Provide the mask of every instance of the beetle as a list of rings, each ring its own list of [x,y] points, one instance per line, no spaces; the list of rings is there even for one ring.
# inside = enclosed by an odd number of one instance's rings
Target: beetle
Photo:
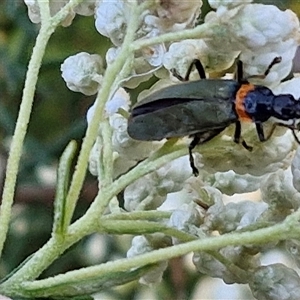
[[[198,176],[198,170],[195,166],[192,151],[197,145],[208,141],[220,133],[231,124],[235,123],[235,130],[233,139],[235,143],[241,143],[248,150],[253,150],[241,137],[241,122],[254,122],[259,140],[263,142],[269,139],[277,126],[283,126],[291,129],[296,140],[300,144],[295,132],[300,118],[300,102],[289,94],[274,95],[270,89],[264,86],[251,84],[243,76],[243,66],[241,61],[237,61],[236,79],[229,80],[219,79],[206,79],[205,71],[200,61],[195,59],[190,66],[184,78],[172,70],[174,76],[184,82],[161,89],[151,94],[133,107],[128,122],[127,130],[130,137],[137,140],[152,141],[168,138],[189,136],[194,137],[189,146],[190,164],[194,175]],[[263,75],[256,75],[250,76],[263,78],[267,76],[273,66],[281,62],[281,57],[275,57]],[[275,119],[269,135],[265,136],[262,124],[271,118]],[[188,81],[191,71],[195,65],[201,79],[194,81]]]

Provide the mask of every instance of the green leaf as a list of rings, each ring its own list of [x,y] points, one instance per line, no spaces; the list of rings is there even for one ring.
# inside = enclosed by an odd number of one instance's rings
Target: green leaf
[[[69,224],[65,224],[65,216],[67,207],[66,198],[68,192],[69,186],[70,170],[73,159],[75,154],[76,148],[76,141],[71,141],[66,148],[63,153],[59,162],[57,174],[57,181],[56,194],[54,204],[54,212],[53,233],[62,235],[66,230],[66,229]]]
[[[73,297],[70,299],[78,299],[74,296],[86,296],[109,288],[127,283],[138,279],[142,276],[150,271],[158,265],[149,265],[130,271],[108,272],[105,274],[89,276],[88,272],[85,277],[80,275],[80,278],[76,278],[72,281],[68,280],[68,282],[62,282],[58,280],[55,283],[55,278],[49,278],[51,283],[47,284],[48,279],[32,282],[26,282],[22,283],[22,287],[25,291],[26,295],[37,297],[48,297],[48,299],[68,299],[68,297]],[[37,287],[38,284],[41,287]]]

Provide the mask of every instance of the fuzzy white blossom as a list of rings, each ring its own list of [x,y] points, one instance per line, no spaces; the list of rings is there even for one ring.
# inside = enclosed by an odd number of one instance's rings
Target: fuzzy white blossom
[[[122,43],[126,32],[127,26],[128,21],[130,17],[130,13],[129,12],[125,1],[113,0],[104,0],[98,2],[95,13],[95,25],[98,32],[107,37],[111,39],[112,43],[117,46],[120,46]]]
[[[267,204],[262,202],[256,203],[249,201],[241,201],[237,203],[229,203],[226,205],[220,205],[220,203],[217,203],[209,208],[207,212],[207,216],[206,225],[210,224],[211,230],[217,230],[221,233],[225,233],[240,229],[255,223],[266,210],[267,210],[268,206]]]
[[[218,189],[223,193],[227,195],[231,195],[240,193],[244,193],[256,191],[259,187],[260,185],[261,177],[253,176],[252,176],[248,174],[242,175],[236,174],[233,170],[229,170],[231,171],[221,173],[217,172],[214,176],[215,182],[213,182],[213,187],[217,188]]]
[[[249,284],[253,294],[257,299],[264,300],[294,300],[299,298],[300,290],[300,279],[298,275],[294,269],[289,268],[282,264],[274,264],[267,266],[262,266],[256,270],[252,273],[251,280]]]
[[[157,71],[161,66],[163,57],[163,53],[165,53],[165,48],[163,44],[160,44],[151,46],[142,49],[137,53],[135,58],[128,56],[127,61],[131,61],[132,68],[130,74],[126,78],[122,80],[122,85],[131,89],[136,88],[139,84],[148,80],[152,77],[153,73]],[[112,64],[118,56],[120,52],[120,48],[116,47],[110,47],[106,53],[106,58],[107,64]],[[150,37],[152,35],[148,34],[150,35],[146,37]]]
[[[62,26],[70,26],[73,20],[76,15],[77,14],[85,16],[90,16],[94,14],[95,4],[96,0],[89,0],[82,3],[81,3],[72,9],[69,9],[69,12],[65,19],[61,22]],[[38,0],[24,0],[24,1],[28,8],[28,13],[30,20],[34,23],[40,23],[41,21],[40,9],[39,7]],[[57,13],[68,3],[69,3],[69,0],[62,0],[58,1],[54,0],[49,0],[49,4],[50,12],[51,16],[53,16]]]
[[[293,58],[300,40],[299,23],[297,16],[291,10],[281,11],[275,6],[271,5],[253,4],[242,4],[229,10],[222,6],[215,12],[210,12],[205,19],[206,23],[214,25],[218,24],[222,28],[226,28],[214,39],[207,39],[206,41],[208,46],[214,49],[221,49],[221,52],[227,51],[229,54],[233,51],[241,51],[240,58],[244,64],[245,77],[251,75],[264,74],[268,66],[275,57],[282,57],[281,63],[273,67],[268,75],[262,82],[267,85],[275,86],[284,78],[288,75],[291,69]]]
[[[97,93],[100,88],[102,81],[103,75],[102,77],[103,69],[102,60],[100,56],[96,54],[91,54],[84,52],[82,52],[75,55],[68,57],[61,66],[62,76],[66,83],[69,89],[76,92],[80,92],[86,95],[92,95]]]
[[[235,59],[239,53],[238,51],[232,51],[229,53],[228,51],[222,52],[222,49],[214,49],[208,46],[204,40],[182,40],[184,41],[176,42],[171,44],[168,50],[163,57],[163,64],[165,68],[169,69],[175,69],[183,78],[185,75],[187,70],[194,59],[199,59],[204,68],[209,72],[223,70],[229,68],[233,63]],[[195,75],[190,77],[192,79],[199,79],[199,75],[195,69],[194,73]]]
[[[285,243],[285,247],[288,252],[292,257],[298,268],[300,268],[300,241],[295,239],[290,239],[292,240],[287,240]]]
[[[163,1],[159,3],[155,9],[150,10],[150,14],[145,17],[145,23],[149,26],[145,28],[148,29],[152,26],[159,29],[161,33],[166,32],[182,30],[189,27],[194,26],[196,20],[199,15],[202,4],[202,0],[193,1],[189,1],[172,0],[168,1]]]
[[[139,29],[136,33],[136,39],[148,39],[152,37],[158,36],[165,32],[176,31],[194,26],[196,20],[199,15],[202,4],[202,0],[185,2],[185,1],[172,0],[167,2],[159,2],[155,3],[147,10],[141,14],[138,21],[140,24]],[[109,50],[107,54],[107,63],[114,61],[126,34],[126,30],[130,21],[133,7],[129,1],[112,0],[114,1],[105,0],[98,3],[95,16],[96,20],[95,25],[99,33],[109,38],[116,47]],[[144,47],[135,53],[133,68],[130,75],[127,80],[123,85],[132,88],[136,87],[140,83],[149,79],[153,73],[161,67],[164,53],[166,52],[164,44],[158,44]]]
[[[220,192],[208,186],[203,187],[203,183],[200,177],[196,177],[192,176],[185,181],[181,190],[177,192],[173,192],[168,194],[165,202],[157,209],[163,211],[174,211],[178,210],[181,211],[185,206],[184,210],[188,213],[193,209],[197,210],[197,215],[204,210],[202,206],[206,207],[214,204],[215,202],[215,197],[221,196]],[[217,195],[213,192],[217,191]],[[199,217],[202,218],[203,214]]]
[[[173,211],[173,212],[169,220],[168,225],[182,231],[192,234],[196,236],[198,232],[198,228],[201,220],[200,215],[197,208],[197,204],[193,202],[188,203],[190,204],[184,204],[179,208]]]
[[[211,173],[219,172],[223,172],[231,170],[238,174],[250,174],[256,176],[260,176],[268,172],[274,172],[279,168],[283,168],[291,160],[290,153],[294,147],[294,138],[290,131],[288,131],[284,128],[282,133],[279,128],[275,130],[275,133],[280,131],[282,135],[278,138],[274,133],[274,138],[262,143],[258,140],[257,133],[254,124],[242,124],[242,135],[243,137],[249,145],[253,146],[253,152],[244,149],[242,145],[233,143],[234,126],[230,126],[222,135],[209,142],[202,145],[196,149],[202,154],[201,162],[203,165],[203,169]],[[264,129],[267,131],[271,129],[265,123]],[[258,157],[262,157],[265,159],[258,159]],[[216,150],[211,151],[212,147]]]
[[[170,238],[165,236],[161,234],[155,234],[151,235],[146,236],[148,237],[142,236],[136,236],[132,239],[132,243],[131,247],[127,252],[127,257],[130,258],[145,253],[150,252],[155,249],[162,248],[169,246],[171,242]],[[167,261],[159,262],[155,268],[140,278],[139,282],[143,284],[151,285],[152,284],[159,283],[162,279],[163,274],[168,265]]]
[[[128,211],[146,209],[154,209],[161,205],[166,198],[168,193],[176,192],[182,189],[185,180],[192,175],[187,156],[184,156],[173,161],[167,164],[155,171],[139,179],[132,184],[126,187],[124,194],[124,206]]]
[[[196,252],[193,257],[193,262],[197,270],[202,273],[208,275],[212,277],[222,278],[225,283],[247,283],[248,279],[247,274],[243,272],[239,273],[235,269],[231,269],[230,266],[225,265],[214,257],[213,255],[203,252],[200,253]],[[227,246],[229,247],[223,248],[218,252],[222,255],[229,260],[234,262],[234,265],[239,266],[247,270],[251,270],[259,266],[259,259],[253,255],[254,251],[250,249],[250,250],[241,246]]]
[[[277,213],[276,217],[278,218],[280,214],[282,219],[283,218],[290,213],[290,209],[297,209],[300,205],[300,195],[298,191],[294,188],[293,183],[293,177],[291,171],[291,167],[286,170],[279,169],[278,171],[265,176],[266,177],[262,180],[260,189],[262,194],[262,200],[273,207],[281,208],[277,210],[281,213]]]

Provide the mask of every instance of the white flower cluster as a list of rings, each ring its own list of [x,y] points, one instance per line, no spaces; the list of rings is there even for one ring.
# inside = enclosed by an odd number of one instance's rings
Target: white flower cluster
[[[181,30],[194,26],[196,20],[199,15],[202,4],[202,0],[192,1],[185,1],[174,0],[170,1],[157,3],[141,14],[139,21],[139,29],[136,34],[136,38],[145,39],[161,35],[163,33]],[[103,35],[108,37],[114,45],[107,53],[106,60],[111,63],[118,54],[118,50],[124,40],[125,34],[131,19],[132,5],[136,5],[129,1],[109,0],[104,0],[98,3],[95,14],[96,22],[95,20],[96,29]],[[132,87],[136,86],[141,82],[149,79],[149,75],[162,66],[162,61],[164,53],[166,52],[165,45],[160,44],[152,46],[146,47],[135,54],[135,58],[134,67],[129,78],[133,78],[125,85]]]
[[[291,132],[282,127],[275,130],[273,138],[264,143],[257,143],[258,138],[255,128],[251,125],[243,125],[242,131],[244,139],[255,148],[250,152],[232,142],[233,126],[225,130],[221,137],[199,147],[201,155],[195,154],[196,164],[202,164],[199,178],[192,178],[187,157],[182,157],[139,179],[124,190],[124,206],[127,211],[154,209],[172,211],[172,215],[166,224],[197,238],[236,231],[281,221],[300,205],[299,188],[299,153],[293,158],[292,154],[295,148],[295,140]],[[273,66],[267,76],[261,83],[272,88],[275,94],[288,93],[299,99],[299,79],[293,79],[280,83],[290,72],[293,58],[300,39],[299,23],[297,17],[289,10],[281,11],[274,6],[253,4],[249,1],[210,1],[211,6],[217,10],[207,15],[204,22],[215,30],[215,37],[196,40],[185,40],[173,43],[150,46],[135,53],[132,72],[126,83],[127,86],[134,86],[147,79],[154,72],[160,79],[151,90],[156,90],[170,83],[169,74],[157,70],[163,66],[168,70],[175,69],[183,77],[192,60],[198,57],[208,72],[222,71],[230,67],[238,56],[244,62],[245,78],[255,75],[263,75],[272,60],[276,57],[282,57],[281,63]],[[211,253],[195,253],[193,261],[198,271],[214,277],[222,278],[226,283],[249,283],[254,295],[259,295],[260,299],[268,299],[269,291],[262,291],[262,285],[257,284],[261,272],[268,269],[261,266],[257,255],[273,245],[226,247],[220,250],[215,256]],[[120,174],[159,147],[161,142],[150,143],[133,141],[128,136],[126,130],[126,118],[118,114],[118,107],[128,111],[130,97],[123,91],[119,90],[105,108],[113,130],[113,146],[116,153],[115,168],[116,174]],[[190,1],[183,14],[176,14],[174,8],[182,9],[186,3],[171,1],[170,8],[162,7],[150,8],[139,17],[140,26],[136,34],[137,39],[147,39],[160,34],[194,26],[195,20],[199,15],[202,2]],[[130,11],[132,7],[130,1],[103,1],[97,4],[96,17],[96,27],[99,32],[109,38],[114,46],[107,52],[106,61],[112,63],[121,50],[127,28],[131,20]],[[127,257],[131,257],[163,246],[153,247],[150,236],[134,238]],[[224,204],[222,194],[233,195],[237,193],[253,192],[260,189],[260,202],[251,201],[245,195],[241,202]],[[149,274],[149,278],[143,277],[143,282],[153,284],[155,277],[159,282],[166,263],[156,272]],[[287,291],[287,281],[282,281],[285,286],[281,287],[275,275],[268,275],[273,281],[274,291],[281,288],[280,295]],[[287,240],[291,254],[298,256],[297,247]],[[288,267],[269,266],[275,273]],[[272,124],[267,122],[264,126],[265,134],[268,134]],[[298,283],[296,279],[289,295],[297,291]],[[179,239],[171,239],[170,243],[175,244],[180,243]],[[287,276],[293,278],[293,272],[288,271]],[[99,152],[91,159],[97,161]],[[225,258],[221,263],[219,256]],[[98,174],[96,168],[93,173]]]

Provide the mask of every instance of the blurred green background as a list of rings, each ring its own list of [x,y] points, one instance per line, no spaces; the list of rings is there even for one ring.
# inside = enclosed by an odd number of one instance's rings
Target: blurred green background
[[[33,111],[25,143],[25,147],[20,167],[13,217],[9,237],[5,245],[4,255],[0,263],[0,276],[3,277],[28,256],[42,246],[50,236],[52,221],[52,206],[55,189],[53,182],[56,165],[60,155],[70,139],[75,139],[79,145],[86,129],[85,115],[88,108],[94,101],[94,96],[90,97],[69,90],[60,75],[60,66],[66,57],[82,51],[101,54],[104,58],[106,50],[110,47],[109,40],[100,36],[94,28],[94,17],[85,17],[77,16],[70,27],[60,27],[51,38],[45,55],[38,82]],[[29,22],[26,5],[20,0],[1,0],[0,5],[0,178],[2,187],[9,144],[13,133],[23,89],[25,75],[27,66],[38,31],[38,25]],[[123,257],[130,242],[129,238],[120,242],[121,237],[117,238],[107,237],[100,239],[95,237],[86,239],[73,247],[47,270],[42,277],[113,259],[119,256]],[[165,281],[158,289],[157,299],[161,299],[163,293],[165,299],[176,299],[176,295],[181,295],[188,298],[199,278],[199,274],[185,269],[180,259],[173,261],[165,276]],[[83,215],[97,191],[97,184],[96,179],[88,175],[76,212],[76,217]],[[111,291],[111,297],[118,299],[135,299],[137,285],[133,284],[127,289]],[[300,12],[300,1],[296,0],[288,1],[254,1],[270,4],[274,4],[283,9],[289,7],[296,12]],[[203,12],[208,13],[209,7],[204,0]],[[174,274],[179,273],[189,275],[182,277],[179,281]]]

